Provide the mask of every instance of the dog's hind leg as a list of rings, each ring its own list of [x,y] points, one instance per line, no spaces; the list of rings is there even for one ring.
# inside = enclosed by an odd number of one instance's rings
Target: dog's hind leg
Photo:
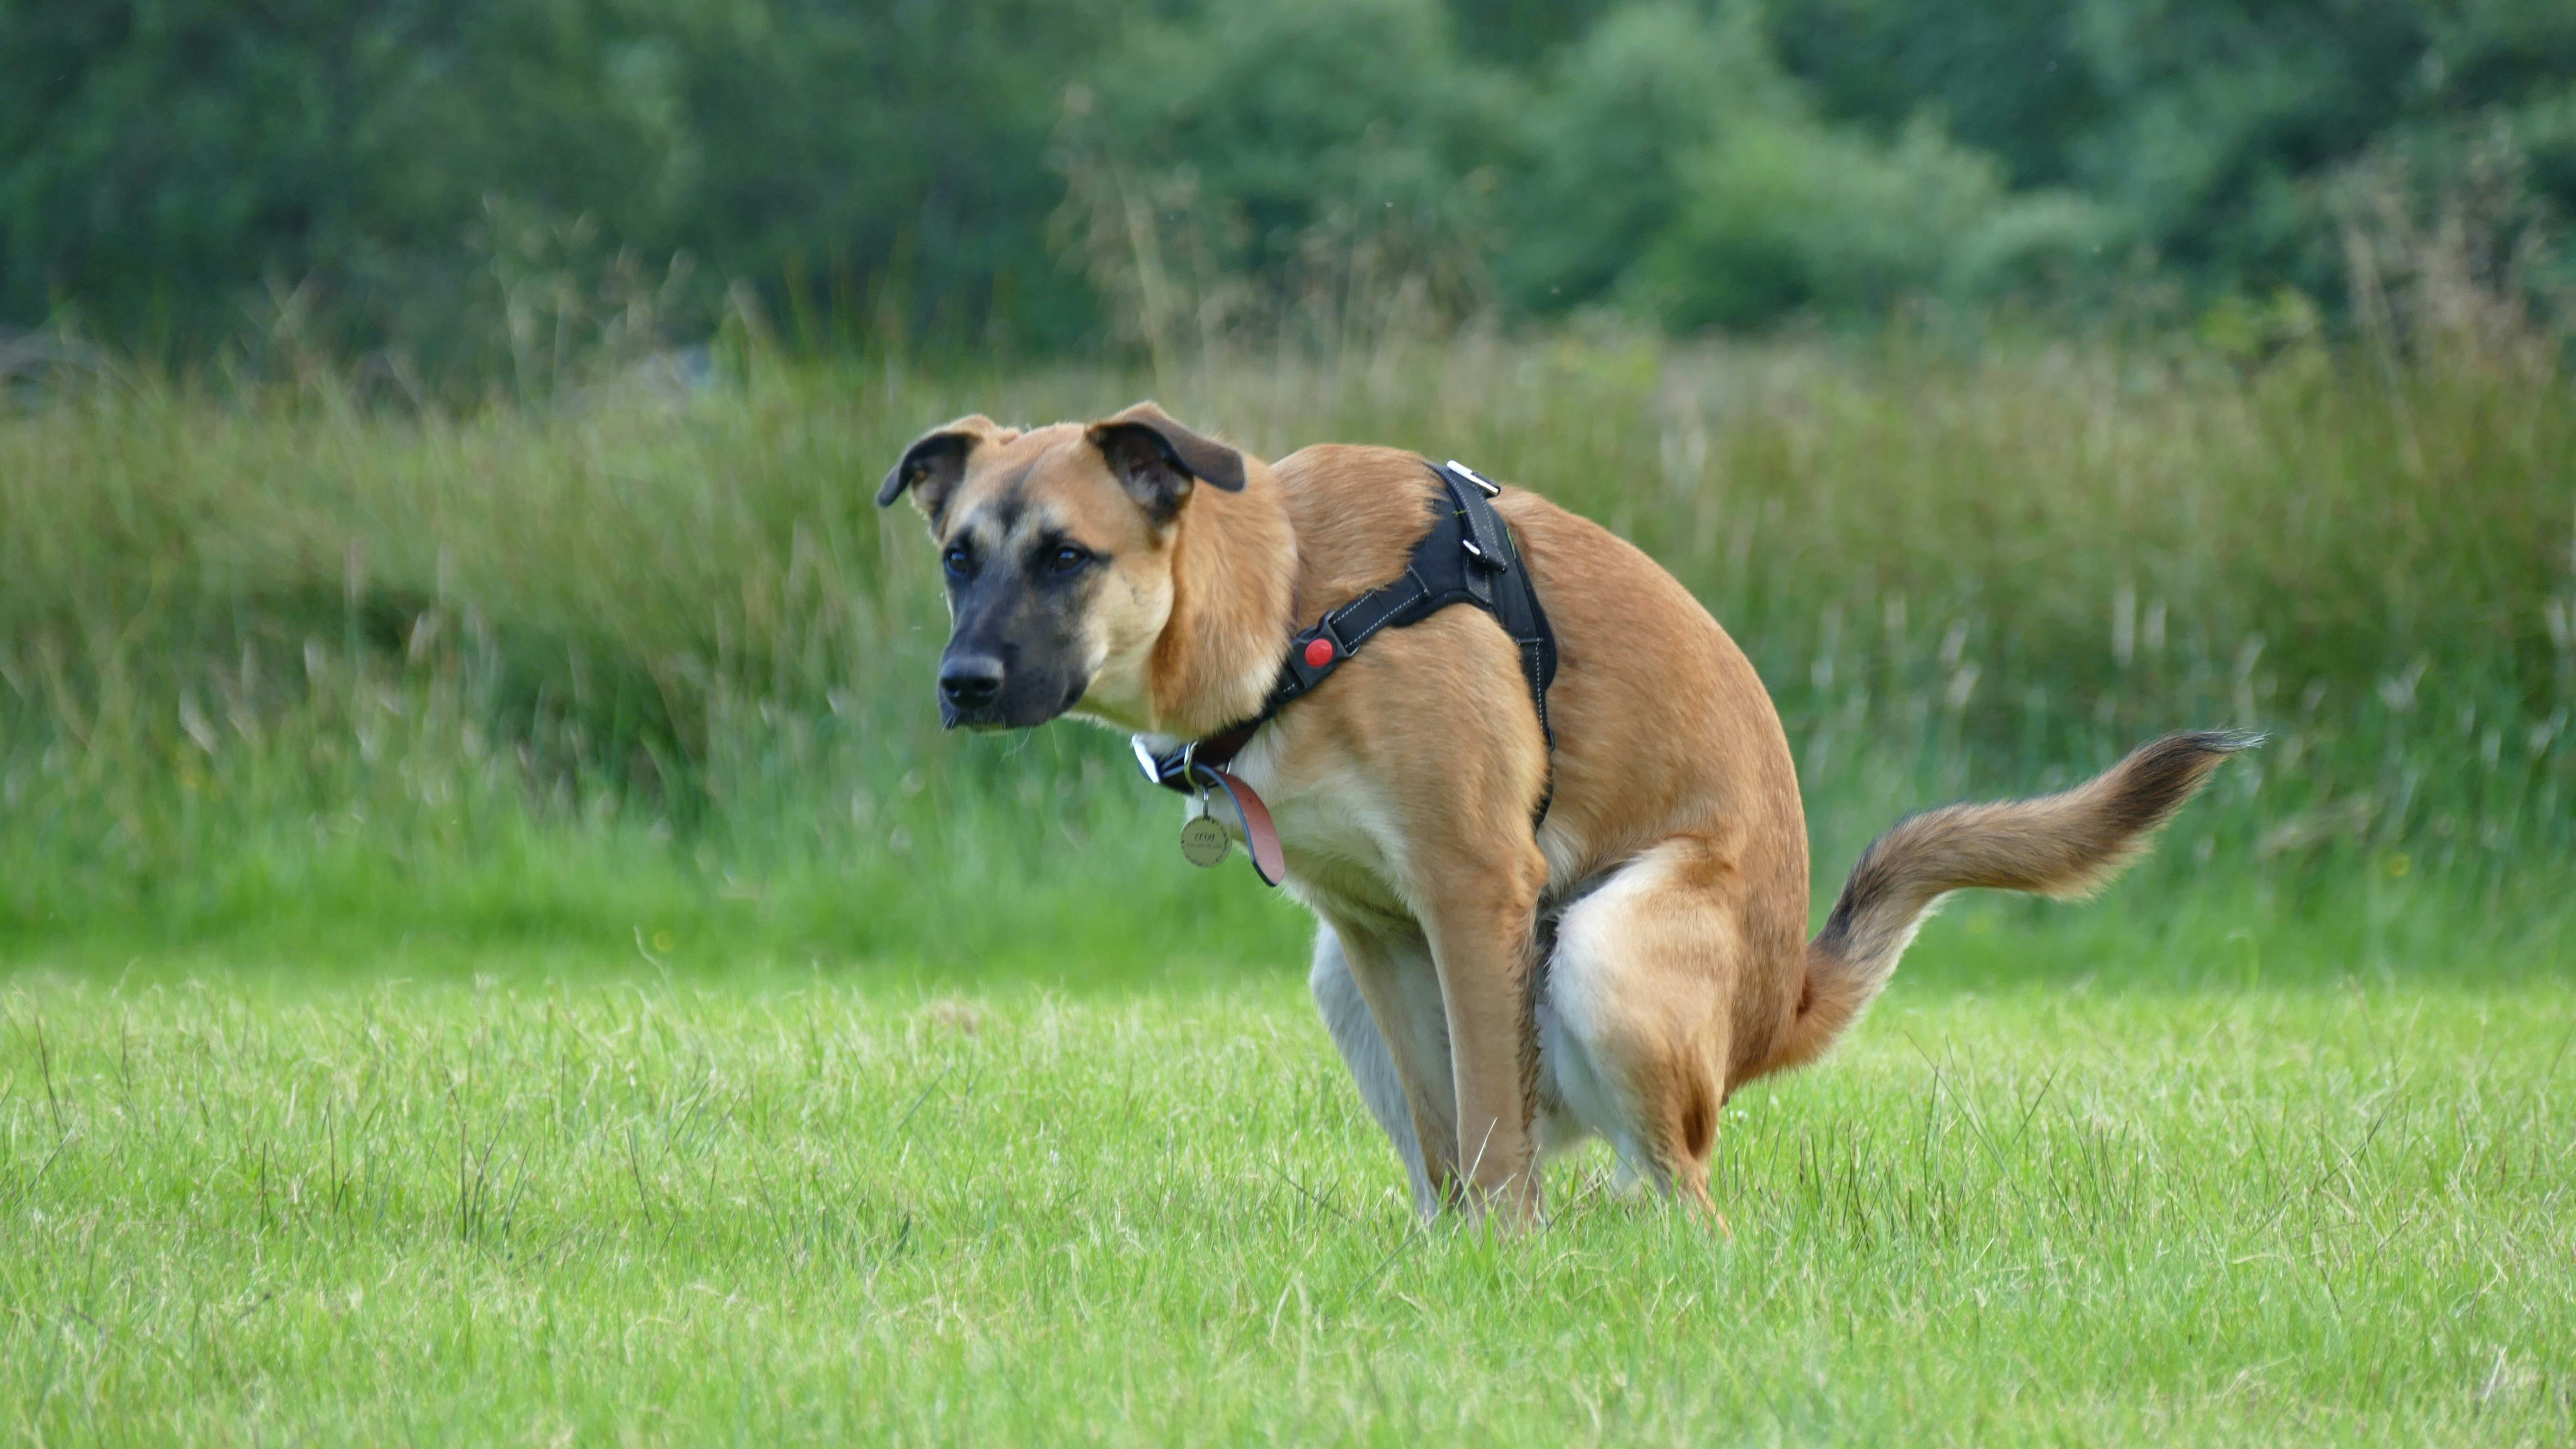
[[[1373,1117],[1387,1134],[1403,1162],[1417,1211],[1427,1217],[1439,1207],[1402,1079],[1378,1025],[1351,972],[1342,944],[1330,926],[1319,928],[1309,986],[1329,1032]]]
[[[1543,1044],[1560,1099],[1586,1126],[1612,1143],[1625,1170],[1664,1193],[1709,1208],[1708,1176],[1720,1108],[1725,1100],[1735,999],[1745,965],[1745,937],[1725,875],[1704,841],[1687,837],[1667,841],[1623,867],[1608,882],[1570,907],[1561,920],[1547,981],[1549,1027]]]

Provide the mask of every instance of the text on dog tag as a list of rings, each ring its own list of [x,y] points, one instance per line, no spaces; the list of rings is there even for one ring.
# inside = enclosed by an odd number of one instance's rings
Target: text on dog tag
[[[1180,843],[1183,856],[1192,864],[1203,868],[1216,866],[1227,857],[1231,843],[1228,833],[1218,821],[1210,816],[1200,815],[1186,822],[1181,832]]]

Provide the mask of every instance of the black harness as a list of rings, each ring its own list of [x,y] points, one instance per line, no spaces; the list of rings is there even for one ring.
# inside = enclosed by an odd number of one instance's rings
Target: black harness
[[[1443,484],[1448,506],[1438,508],[1430,530],[1415,547],[1402,578],[1361,595],[1322,616],[1316,624],[1293,637],[1279,677],[1259,713],[1206,738],[1166,753],[1154,752],[1139,736],[1135,743],[1140,765],[1152,782],[1186,794],[1203,788],[1202,776],[1222,770],[1265,722],[1339,669],[1365,642],[1384,629],[1415,624],[1454,604],[1471,604],[1490,613],[1514,641],[1537,716],[1551,753],[1555,745],[1545,697],[1556,671],[1557,647],[1529,571],[1491,500],[1501,488],[1453,459],[1431,469]],[[1554,788],[1553,772],[1534,816],[1533,829],[1546,818]]]

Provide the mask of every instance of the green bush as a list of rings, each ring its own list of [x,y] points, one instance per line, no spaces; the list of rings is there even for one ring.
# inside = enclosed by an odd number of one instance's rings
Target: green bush
[[[1979,298],[2093,249],[2101,219],[2077,198],[2042,193],[2009,196],[1998,162],[1952,143],[1933,119],[1918,115],[1888,142],[1819,121],[1799,85],[1781,73],[1750,10],[1729,9],[1713,20],[1679,3],[1634,6],[1608,19],[1569,55],[1538,119],[1520,226],[1503,253],[1503,271],[1524,306],[1541,313],[1612,296],[1675,329],[1766,324],[1799,309],[1843,315],[1881,315],[1902,296],[1930,293]]]
[[[1309,0],[1289,7],[1257,0],[1214,0],[1184,23],[1138,27],[1110,71],[1085,92],[1067,136],[1075,213],[1096,274],[1126,311],[1127,329],[1157,339],[1250,321],[1323,320],[1385,309],[1404,286],[1424,290],[1416,302],[1453,317],[1484,302],[1483,237],[1517,85],[1508,74],[1478,68],[1456,54],[1447,16],[1436,0]]]
[[[2530,173],[2534,199],[2561,213],[2576,205],[2576,142],[2557,120],[2576,67],[2576,8],[2558,0],[2480,0],[2459,6],[2419,0],[2097,0],[2074,6],[2026,0],[1963,7],[1918,0],[1778,0],[1764,11],[1791,71],[1813,85],[1826,114],[1890,137],[1931,106],[1964,144],[2000,158],[2015,187],[2067,187],[2100,205],[2121,251],[2139,247],[2203,289],[2267,291],[2284,283],[2336,297],[2346,281],[2331,179],[2344,167],[2416,137],[2501,124],[2523,132],[2540,161]]]
[[[2477,210],[2504,265],[2480,285],[2533,302],[2576,288],[2576,7],[2559,0],[2100,0],[1960,6],[1917,0],[1643,0],[1538,7],[1523,0],[965,0],[887,5],[835,0],[296,0],[248,8],[206,0],[0,1],[0,328],[72,323],[125,352],[245,361],[253,373],[371,354],[405,387],[556,389],[585,354],[619,363],[742,314],[808,346],[1059,353],[1109,338],[1202,345],[1247,323],[1302,332],[1327,346],[1493,312],[1525,320],[1612,306],[1679,328],[1764,326],[1798,314],[1873,321],[1907,296],[2182,299],[2165,319],[2293,288],[2335,316],[2370,305],[2352,241]]]
[[[827,305],[892,330],[1065,342],[1090,322],[1088,306],[1048,254],[1036,223],[1058,195],[1043,154],[1063,80],[1105,35],[1104,5],[995,0],[927,7],[844,6],[805,0],[472,0],[433,6],[401,0],[307,0],[250,8],[209,0],[94,6],[11,0],[0,7],[0,250],[0,320],[29,326],[66,311],[107,336],[180,354],[297,325],[334,351],[394,346],[486,373],[503,365],[516,310],[585,324],[618,312],[617,257],[656,291],[676,255],[698,263],[664,304],[682,335],[706,328],[730,277],[759,281],[788,313]]]
[[[1742,23],[1715,25],[1682,3],[1631,7],[1610,17],[1563,57],[1541,104],[1530,113],[1529,165],[1515,188],[1515,228],[1499,259],[1499,271],[1516,303],[1532,312],[1555,312],[1605,299],[1616,291],[1648,241],[1669,230],[1685,205],[1681,172],[1692,152],[1706,144],[1723,118],[1773,116],[1794,104],[1758,33]]]

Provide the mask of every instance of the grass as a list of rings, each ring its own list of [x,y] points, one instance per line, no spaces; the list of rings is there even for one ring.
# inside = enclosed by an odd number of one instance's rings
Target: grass
[[[1119,741],[1073,724],[1003,741],[941,736],[929,698],[941,611],[916,520],[870,506],[873,483],[913,431],[973,407],[1020,419],[1091,416],[1147,392],[1273,456],[1317,438],[1383,439],[1474,459],[1629,533],[1693,587],[1746,646],[1781,706],[1810,806],[1823,889],[1897,812],[1950,798],[2062,784],[2155,733],[2185,725],[2266,728],[2278,741],[2191,815],[2136,890],[2181,902],[2213,875],[2250,884],[2265,919],[2341,922],[2362,908],[2350,886],[2404,859],[2412,885],[2479,937],[2565,930],[2576,907],[2526,867],[2576,852],[2576,394],[2549,355],[2470,355],[2385,371],[2369,358],[2296,351],[2255,372],[2195,356],[2064,348],[1963,358],[1919,348],[1674,351],[1637,341],[1466,342],[1438,351],[1211,361],[1168,384],[1100,367],[985,375],[743,359],[703,394],[606,387],[554,411],[394,415],[325,376],[303,390],[224,396],[134,377],[0,417],[0,954],[402,932],[597,949],[660,929],[733,941],[789,960],[912,957],[957,964],[1042,947],[1073,963],[1242,938],[1264,959],[1295,946],[1273,917],[1167,869],[1169,805],[1136,787]]]
[[[2064,983],[1980,993],[1902,985],[1835,1061],[1741,1093],[1725,1121],[1716,1189],[1731,1232],[1610,1193],[1597,1152],[1553,1169],[1549,1224],[1522,1241],[1412,1221],[1395,1168],[1290,976],[1273,970],[1207,989],[1069,995],[1025,987],[939,995],[825,972],[659,977],[550,963],[512,980],[329,981],[292,966],[149,984],[31,971],[0,992],[0,1426],[36,1442],[468,1441],[1343,1442],[2562,1442],[2576,1429],[2576,1006],[2566,992],[2372,986],[2161,990]],[[1983,934],[1946,922],[1926,942],[1931,958],[1972,953]]]

